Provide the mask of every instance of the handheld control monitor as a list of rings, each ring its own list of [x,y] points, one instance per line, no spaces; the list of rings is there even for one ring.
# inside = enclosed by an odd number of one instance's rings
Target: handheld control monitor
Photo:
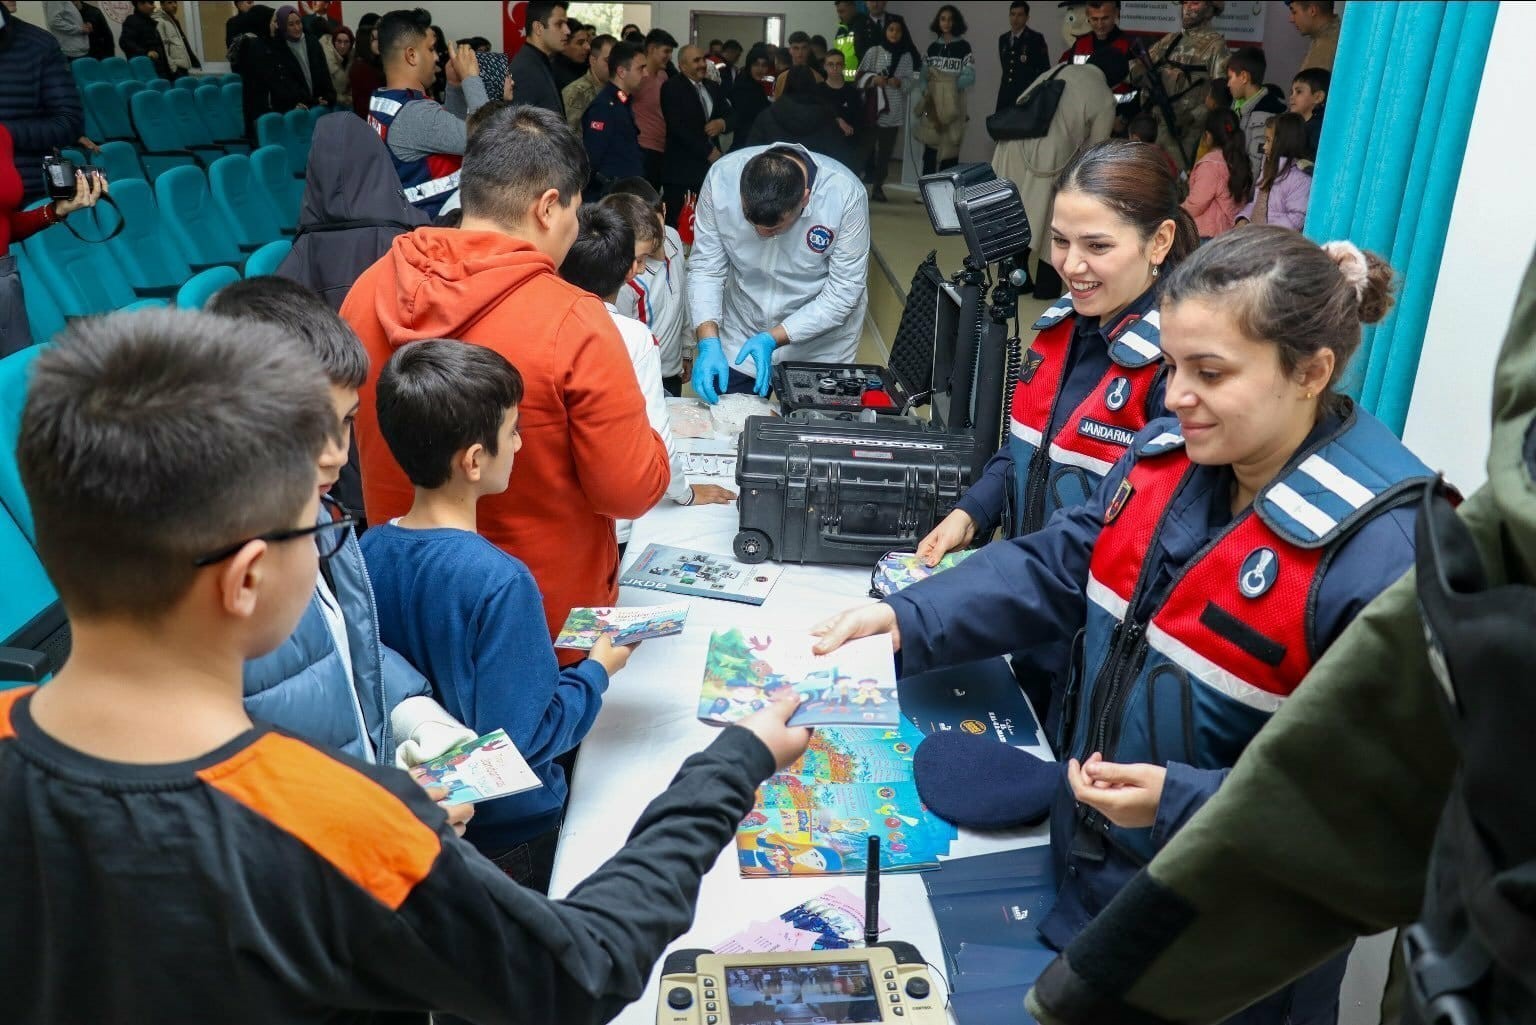
[[[942,1000],[919,953],[911,944],[894,941],[859,949],[724,955],[690,949],[669,954],[663,969],[656,1020],[659,1025],[766,1025],[833,1022],[879,1025],[886,1023],[941,1025],[947,1021]]]

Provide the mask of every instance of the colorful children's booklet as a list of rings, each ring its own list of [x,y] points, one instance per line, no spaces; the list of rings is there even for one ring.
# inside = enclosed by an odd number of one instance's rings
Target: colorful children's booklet
[[[915,552],[889,552],[881,558],[872,573],[871,580],[870,596],[878,598],[886,597],[929,577],[952,568],[972,555],[977,549],[969,549],[949,553],[942,557],[936,566],[930,567],[918,558]]]
[[[729,557],[668,546],[652,544],[648,546],[622,574],[621,585],[699,597],[714,598],[761,606],[782,573],[782,567],[739,563]]]
[[[881,837],[880,857],[882,871],[935,869],[958,834],[954,827],[928,814],[912,782],[868,784],[807,784],[794,780],[768,781],[759,788],[754,808],[738,826],[736,842],[740,873],[746,877],[859,873],[867,865],[867,837],[872,834]]]
[[[618,645],[632,644],[647,639],[677,634],[683,630],[689,607],[686,600],[653,606],[573,608],[553,644],[558,648],[590,650],[601,636],[607,635],[611,643]]]
[[[476,803],[535,789],[542,784],[504,730],[497,730],[458,746],[437,758],[421,762],[410,771],[421,784],[447,788],[446,802],[451,804]]]
[[[889,636],[881,635],[851,641],[826,656],[812,653],[813,636],[797,630],[771,632],[735,628],[711,633],[698,716],[706,723],[722,725],[735,722],[763,707],[784,689],[794,690],[803,701],[789,721],[791,725],[894,727],[900,722],[893,651]]]

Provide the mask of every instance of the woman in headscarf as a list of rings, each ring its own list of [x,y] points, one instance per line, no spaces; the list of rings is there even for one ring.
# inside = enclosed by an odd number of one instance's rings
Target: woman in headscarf
[[[866,51],[859,64],[855,80],[856,87],[866,92],[868,108],[875,117],[875,145],[864,179],[872,186],[871,199],[880,202],[888,201],[883,190],[898,135],[905,121],[907,94],[918,80],[918,64],[904,21],[888,21],[880,42]]]
[[[272,58],[265,70],[267,90],[272,110],[280,113],[297,108],[305,109],[320,104],[333,105],[336,98],[326,60],[318,42],[304,31],[302,16],[294,6],[286,5],[278,9],[271,51]]]
[[[227,31],[232,37],[228,52],[231,70],[243,76],[242,92],[246,133],[254,138],[254,123],[258,117],[273,110],[267,86],[267,70],[273,64],[272,38],[275,21],[275,10],[268,5],[256,4],[231,19]]]
[[[345,107],[352,105],[350,66],[356,61],[355,45],[356,39],[351,29],[342,25],[329,35],[321,37],[320,41],[338,106]]]

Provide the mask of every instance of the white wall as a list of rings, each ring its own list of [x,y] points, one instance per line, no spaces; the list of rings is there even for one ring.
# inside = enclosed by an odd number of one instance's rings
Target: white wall
[[[996,38],[1008,29],[1009,3],[1004,0],[959,0],[958,5],[968,22],[967,37],[976,53],[976,82],[970,93],[970,122],[962,147],[962,161],[990,161],[995,143],[985,134],[984,119],[992,113],[1001,72],[996,55]],[[1289,23],[1288,9],[1282,0],[1253,0],[1265,6],[1264,49],[1268,58],[1268,79],[1289,91],[1290,81],[1309,45]],[[1043,34],[1053,58],[1069,45],[1061,29],[1063,12],[1054,0],[1032,0],[1029,27]],[[936,0],[893,0],[887,10],[904,16],[920,49],[925,49],[933,37],[927,29],[941,3]]]
[[[1529,56],[1520,40],[1536,34],[1536,4],[1501,3],[1471,129],[1403,439],[1432,467],[1444,471],[1448,479],[1468,493],[1486,481],[1485,461],[1490,432],[1492,374],[1522,277],[1536,247],[1536,204],[1528,201],[1528,170],[1536,160],[1536,141],[1528,131],[1510,129],[1528,122]]]

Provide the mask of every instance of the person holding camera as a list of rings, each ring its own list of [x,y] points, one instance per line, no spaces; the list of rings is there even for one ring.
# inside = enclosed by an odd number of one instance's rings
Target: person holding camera
[[[57,223],[78,209],[92,206],[109,190],[104,176],[93,170],[88,174],[63,161],[43,172],[53,202],[34,209],[24,210],[22,179],[14,160],[12,136],[0,122],[0,359],[33,343],[15,257],[9,254],[9,246]],[[60,194],[72,170],[73,192],[62,198]]]

